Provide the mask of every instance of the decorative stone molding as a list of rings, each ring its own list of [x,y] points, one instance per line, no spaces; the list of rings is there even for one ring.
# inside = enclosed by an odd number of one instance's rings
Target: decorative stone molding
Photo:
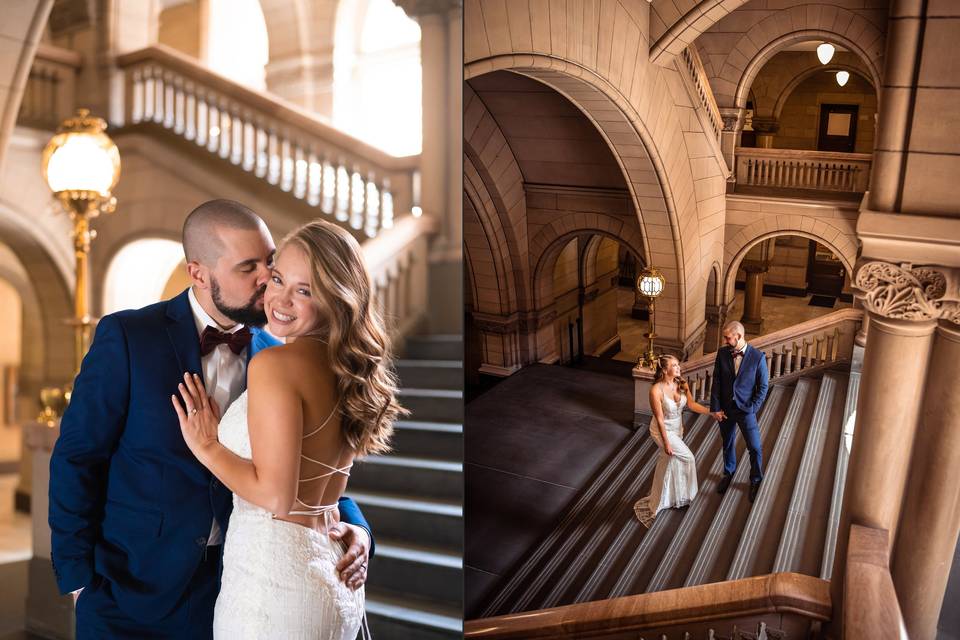
[[[737,132],[743,129],[746,110],[745,108],[729,107],[723,107],[719,109],[723,125],[723,131],[730,132]]]
[[[463,4],[462,0],[394,0],[394,4],[400,7],[410,18],[414,19],[431,14],[445,14],[452,10],[457,10],[462,9]]]
[[[960,324],[960,278],[953,270],[926,266],[914,267],[906,262],[899,266],[885,261],[869,261],[862,264],[855,274],[854,285],[864,293],[863,300],[864,308],[882,317],[905,320],[921,320],[941,319]],[[953,294],[945,300],[948,290]]]
[[[776,134],[779,129],[779,122],[773,118],[765,118],[754,116],[752,120],[752,124],[753,130],[759,134]]]
[[[557,312],[553,307],[536,312],[531,312],[520,316],[519,321],[519,328],[522,333],[531,333],[555,322],[557,317]]]
[[[518,330],[520,323],[519,319],[516,314],[505,317],[473,312],[473,323],[476,328],[483,332],[504,335],[514,333]]]

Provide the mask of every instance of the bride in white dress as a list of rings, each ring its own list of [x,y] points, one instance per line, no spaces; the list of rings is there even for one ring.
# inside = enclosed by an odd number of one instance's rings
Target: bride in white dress
[[[680,364],[676,357],[667,355],[658,359],[654,380],[649,393],[649,400],[653,416],[649,429],[650,434],[660,451],[655,470],[650,494],[634,503],[634,510],[637,517],[644,526],[650,527],[660,510],[686,506],[694,499],[698,492],[695,457],[683,440],[682,410],[686,405],[694,412],[702,414],[710,413],[709,408],[697,403],[692,396],[685,380],[681,377]]]
[[[393,422],[403,411],[396,402],[396,381],[391,372],[386,334],[374,305],[361,250],[355,239],[335,225],[316,220],[293,232],[281,245],[263,301],[270,332],[287,343],[260,352],[249,362],[247,391],[236,400],[221,419],[215,403],[204,391],[201,380],[187,377],[180,390],[186,409],[174,400],[186,442],[196,457],[235,494],[225,542],[221,586],[214,613],[214,638],[228,640],[273,638],[323,640],[354,640],[365,625],[363,588],[354,590],[340,580],[335,566],[345,550],[327,534],[339,517],[337,503],[344,491],[355,456],[387,451]]]

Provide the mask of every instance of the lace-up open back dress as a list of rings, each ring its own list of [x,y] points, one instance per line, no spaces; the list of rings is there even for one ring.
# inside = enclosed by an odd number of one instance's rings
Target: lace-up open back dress
[[[273,518],[271,513],[235,495],[225,541],[221,589],[215,606],[214,637],[218,640],[272,639],[297,640],[355,640],[363,624],[363,588],[353,591],[340,581],[335,566],[346,549],[329,538],[326,530],[334,523],[333,513],[338,504],[310,506],[297,497],[297,502],[304,509],[293,510],[291,514],[321,516],[324,527],[316,530],[295,523]],[[219,425],[219,439],[226,448],[246,459],[252,459],[247,419],[247,394],[245,391],[227,410]],[[301,454],[301,458],[325,469],[322,473],[301,479],[300,483],[318,481],[336,474],[349,475],[350,465],[337,467]],[[321,425],[303,436],[304,440],[318,433],[331,422],[339,410],[336,406]]]

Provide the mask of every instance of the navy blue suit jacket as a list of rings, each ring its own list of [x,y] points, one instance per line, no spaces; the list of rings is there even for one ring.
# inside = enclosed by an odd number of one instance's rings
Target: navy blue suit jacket
[[[711,411],[723,410],[730,418],[734,408],[746,414],[756,413],[763,404],[768,388],[768,373],[765,356],[762,352],[748,344],[745,349],[739,372],[735,370],[732,354],[734,350],[727,346],[719,349],[716,355],[711,396]]]
[[[198,334],[186,291],[176,297],[144,308],[107,315],[100,320],[92,346],[84,359],[51,457],[49,500],[52,560],[59,590],[65,593],[87,586],[96,573],[108,579],[117,605],[131,617],[146,622],[156,621],[173,609],[203,557],[214,516],[225,532],[232,505],[232,493],[193,457],[183,439],[171,401],[184,372],[202,373]],[[353,500],[341,498],[340,507],[343,520],[370,529]],[[265,332],[254,329],[249,355],[278,343]]]

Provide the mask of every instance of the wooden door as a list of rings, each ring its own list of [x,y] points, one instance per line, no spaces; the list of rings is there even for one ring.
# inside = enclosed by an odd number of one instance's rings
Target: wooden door
[[[823,151],[854,152],[856,139],[857,121],[859,105],[821,104],[820,109],[820,117],[818,141],[818,150]]]
[[[842,263],[829,249],[812,240],[810,242],[807,275],[808,293],[813,294],[839,297],[843,287],[845,270]]]

